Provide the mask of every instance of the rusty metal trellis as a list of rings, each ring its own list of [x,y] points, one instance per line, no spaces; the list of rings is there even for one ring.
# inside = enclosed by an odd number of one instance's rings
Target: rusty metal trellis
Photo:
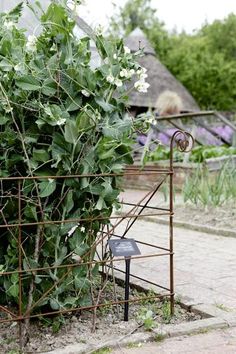
[[[134,274],[130,274],[133,278],[143,281],[155,286],[162,291],[165,291],[153,296],[147,296],[146,299],[169,297],[171,306],[171,313],[174,314],[174,272],[173,257],[174,253],[173,242],[173,163],[173,149],[175,144],[180,151],[185,152],[191,150],[193,143],[193,138],[189,133],[181,131],[176,131],[172,137],[170,145],[170,163],[169,168],[163,169],[157,168],[140,170],[136,167],[128,167],[123,173],[74,175],[66,176],[37,176],[0,178],[0,182],[5,181],[17,181],[18,222],[13,223],[9,223],[3,218],[4,223],[0,225],[0,229],[4,228],[11,231],[13,227],[18,229],[17,247],[18,251],[18,269],[0,272],[0,277],[2,277],[14,274],[18,274],[18,288],[19,296],[17,314],[13,310],[0,304],[0,312],[5,314],[7,318],[0,318],[0,324],[17,321],[19,325],[19,339],[20,347],[22,347],[22,324],[24,320],[59,314],[72,313],[77,311],[90,309],[95,310],[100,307],[108,306],[125,303],[125,301],[115,299],[109,303],[95,303],[89,306],[84,306],[34,314],[34,310],[40,302],[48,296],[55,286],[61,282],[73,269],[82,265],[93,265],[98,264],[103,272],[103,275],[107,268],[117,272],[123,272],[120,268],[115,266],[124,258],[113,258],[105,256],[107,253],[107,240],[111,237],[125,238],[127,234],[137,220],[146,216],[154,217],[161,215],[166,215],[169,219],[169,243],[168,247],[164,247],[152,244],[142,240],[136,241],[141,245],[147,246],[155,250],[150,253],[132,257],[133,260],[142,260],[165,256],[169,257],[169,287],[161,285],[143,278]],[[88,253],[82,256],[81,260],[72,264],[54,265],[50,265],[47,267],[33,267],[23,268],[24,244],[22,233],[22,228],[26,226],[30,226],[54,224],[77,223],[84,221],[93,222],[97,220],[101,221],[108,218],[101,215],[95,218],[76,218],[65,220],[44,220],[39,222],[25,223],[22,219],[22,183],[27,180],[58,179],[77,179],[85,177],[98,177],[121,176],[125,178],[139,176],[154,176],[157,181],[153,186],[151,190],[146,193],[144,197],[136,203],[128,201],[120,201],[123,206],[132,208],[122,214],[110,216],[110,224],[100,230],[98,237],[92,246],[94,250],[100,247],[100,254],[97,253],[97,258],[89,261],[84,261]],[[48,290],[34,303],[27,309],[23,311],[22,304],[22,279],[27,274],[36,274],[40,271],[46,271],[61,268],[67,268],[66,272],[61,278],[54,282],[54,285]],[[163,208],[148,205],[163,183],[167,183],[167,178],[169,178],[169,207]],[[125,223],[125,227],[121,233],[117,232],[118,226]],[[140,301],[140,298],[134,298],[129,300],[130,303]]]

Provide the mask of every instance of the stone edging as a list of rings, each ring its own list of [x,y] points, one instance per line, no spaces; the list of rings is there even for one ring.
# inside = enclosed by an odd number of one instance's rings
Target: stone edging
[[[62,349],[58,349],[44,353],[47,354],[92,354],[93,352],[103,348],[114,348],[122,346],[126,346],[132,343],[142,343],[162,340],[167,338],[193,334],[204,333],[210,330],[217,329],[221,329],[236,326],[236,320],[235,316],[230,315],[228,320],[227,318],[213,317],[195,321],[182,323],[178,324],[168,325],[164,325],[159,328],[152,331],[153,332],[136,333],[129,335],[124,336],[116,337],[99,345],[92,345],[80,343],[70,345]]]
[[[227,237],[236,237],[236,231],[224,229],[221,229],[208,226],[200,225],[192,223],[188,223],[183,221],[178,220],[174,220],[172,224],[176,227],[180,227],[185,228],[191,230],[198,231],[215,235]],[[150,217],[146,216],[148,217],[143,217],[143,219],[148,221],[167,225],[169,222],[168,220],[161,218],[156,218]]]
[[[136,344],[150,342],[157,342],[172,337],[176,337],[184,335],[189,335],[205,333],[211,330],[222,329],[232,327],[236,327],[236,317],[235,313],[229,312],[218,308],[210,304],[194,304],[190,298],[183,297],[180,302],[181,306],[197,314],[204,316],[205,318],[195,321],[185,322],[177,324],[172,324],[162,325],[151,332],[139,332],[115,337],[99,345],[80,343],[72,344],[65,347],[66,348],[51,350],[53,351],[44,352],[44,354],[92,354],[101,349],[108,348],[112,348],[114,349],[127,346],[130,344]]]
[[[216,228],[210,226],[206,226],[192,223],[188,223],[184,221],[174,219],[172,224],[176,227],[180,227],[195,231],[197,231],[211,234],[220,236],[229,237],[235,237],[236,239],[236,231],[224,229]],[[150,222],[162,224],[167,225],[169,224],[169,220],[159,217],[145,216],[141,217],[140,215],[139,219],[145,220]],[[125,215],[125,213],[121,212],[117,212],[117,214],[121,215]]]

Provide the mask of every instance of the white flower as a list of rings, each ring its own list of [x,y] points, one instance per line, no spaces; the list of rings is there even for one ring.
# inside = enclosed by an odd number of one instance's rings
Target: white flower
[[[135,82],[134,86],[137,91],[140,92],[146,93],[148,88],[150,85],[151,84],[144,82],[146,81],[140,80],[136,82]]]
[[[26,44],[26,49],[29,51],[34,51],[36,50],[36,46],[37,38],[35,35],[29,35],[28,38],[28,40]]]
[[[96,36],[99,36],[103,34],[103,27],[100,25],[96,27],[95,32]]]
[[[143,74],[140,74],[139,79],[143,81],[145,81],[145,79],[149,76],[145,73],[141,73]]]
[[[123,83],[122,82],[120,79],[115,79],[115,82],[114,82],[117,87],[121,87]]]
[[[129,73],[127,69],[122,69],[120,72],[120,77],[123,77],[128,78],[130,74]]]
[[[117,59],[117,54],[114,54],[113,57],[113,59]]]
[[[78,224],[74,226],[69,230],[67,235],[68,235],[69,238],[75,231],[79,226],[79,222]]]
[[[126,54],[130,54],[131,51],[130,48],[129,48],[126,46],[124,46],[124,53]]]
[[[129,70],[130,76],[133,76],[135,74],[135,70],[133,69],[131,69]]]
[[[90,94],[87,90],[83,89],[82,91],[81,89],[81,93],[86,97],[89,97],[90,95]]]
[[[50,178],[48,178],[48,182],[51,183],[55,182],[54,181],[54,179]]]
[[[85,227],[83,225],[80,230],[82,230],[80,231],[84,233],[85,231]]]
[[[155,117],[152,116],[150,117],[146,120],[147,122],[148,123],[153,125],[157,125],[157,119],[156,121]]]
[[[57,47],[55,43],[54,42],[50,49],[50,51],[56,51],[57,49]]]
[[[69,9],[74,12],[79,16],[79,7],[76,3],[76,2],[72,0],[68,0],[66,4]]]
[[[139,75],[145,74],[147,71],[147,69],[143,67],[140,67],[137,71],[136,73]]]
[[[132,77],[135,73],[134,69],[129,69],[131,70],[126,69],[122,69],[120,73],[120,77],[124,77],[128,79]]]
[[[14,22],[12,21],[4,21],[3,25],[6,29],[11,30],[12,30],[14,26]]]
[[[113,75],[112,76],[111,74],[107,76],[106,79],[109,83],[114,83],[115,79]]]
[[[57,125],[60,126],[65,124],[66,120],[66,118],[59,118],[56,122]]]

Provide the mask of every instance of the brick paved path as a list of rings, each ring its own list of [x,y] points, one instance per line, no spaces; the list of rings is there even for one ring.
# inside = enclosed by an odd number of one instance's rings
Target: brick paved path
[[[236,238],[216,236],[205,233],[174,227],[174,244],[175,288],[175,292],[182,297],[186,297],[186,301],[190,304],[212,304],[218,307],[236,310]],[[137,260],[132,260],[131,267],[131,272],[144,278],[162,285],[168,287],[169,283],[169,270],[168,255],[163,257],[149,258]],[[142,220],[138,220],[132,227],[126,236],[127,237],[157,245],[164,247],[168,247],[168,226]],[[142,255],[153,253],[155,249],[138,244]],[[125,223],[119,228],[120,233],[123,226],[125,229]]]
[[[176,294],[181,295],[190,304],[209,304],[228,310],[236,311],[236,238],[217,236],[211,234],[175,227],[174,230],[174,242],[175,290]],[[168,257],[159,257],[136,260],[132,260],[131,271],[149,280],[165,286],[169,288],[169,268]],[[127,237],[164,247],[168,247],[168,240],[169,230],[167,225],[159,224],[144,220],[137,220],[125,237]],[[126,198],[135,201],[140,200],[144,192],[140,191],[126,191],[124,194]],[[142,254],[152,254],[155,249],[145,246],[139,245]],[[126,221],[119,228],[119,235],[126,226]],[[156,203],[155,199],[152,203]]]

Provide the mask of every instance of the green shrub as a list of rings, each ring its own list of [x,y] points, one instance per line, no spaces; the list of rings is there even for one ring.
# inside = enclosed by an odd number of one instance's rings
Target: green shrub
[[[36,38],[33,34],[27,38],[22,30],[17,29],[17,21],[21,15],[22,3],[9,13],[0,14],[0,177],[39,176],[38,180],[30,179],[21,182],[21,213],[20,218],[23,223],[34,224],[21,227],[22,239],[21,251],[23,259],[22,267],[24,271],[34,268],[55,266],[51,269],[22,273],[22,300],[23,312],[29,312],[31,308],[44,308],[55,310],[67,309],[72,307],[91,305],[90,287],[93,283],[93,277],[98,271],[98,267],[82,265],[77,267],[63,268],[63,264],[74,264],[73,256],[82,257],[84,262],[92,260],[95,252],[95,242],[101,226],[108,223],[114,205],[118,205],[119,190],[116,176],[91,176],[95,174],[105,174],[121,172],[125,164],[132,164],[131,148],[133,127],[133,120],[124,114],[126,108],[127,98],[125,83],[142,68],[136,62],[137,53],[133,56],[121,41],[108,41],[99,33],[79,39],[74,36],[75,19],[63,0],[51,4],[41,18],[42,33]],[[18,268],[18,227],[0,228],[0,271],[15,272]],[[1,180],[0,188],[1,200],[0,222],[13,224],[19,222],[17,193],[18,186],[16,180]],[[0,276],[1,303],[17,303],[19,294],[19,277],[16,272],[8,276]],[[94,69],[90,65],[91,54],[90,43],[92,37],[102,63]],[[82,174],[86,177],[69,179],[52,177],[73,175]],[[84,219],[84,221],[64,223],[67,219]],[[63,223],[50,223],[58,220]],[[125,69],[125,75],[119,75]]]

